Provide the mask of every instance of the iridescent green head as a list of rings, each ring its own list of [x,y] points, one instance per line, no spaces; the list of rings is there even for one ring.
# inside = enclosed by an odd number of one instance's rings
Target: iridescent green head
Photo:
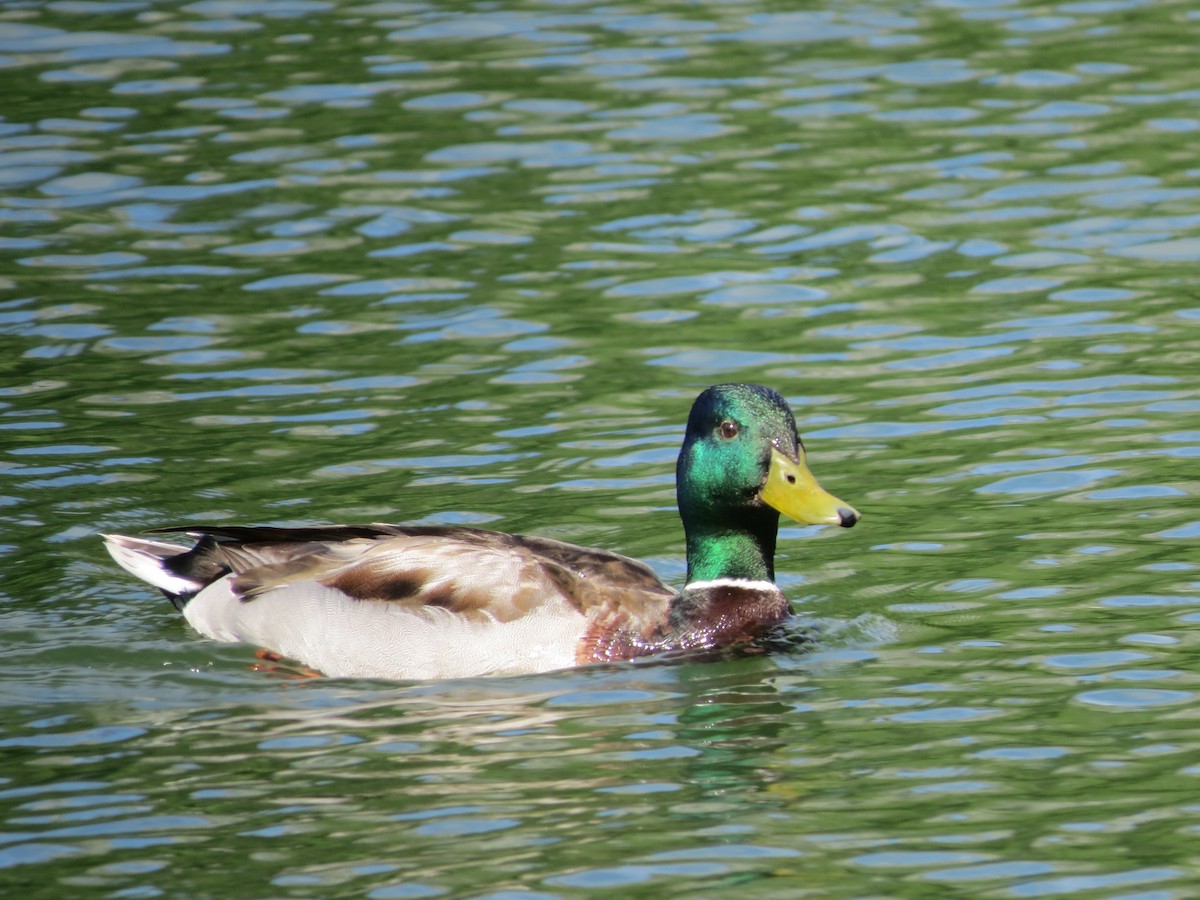
[[[773,558],[780,511],[803,523],[851,526],[860,518],[856,510],[821,489],[806,466],[804,449],[790,407],[780,394],[761,385],[735,383],[711,386],[699,395],[693,404],[677,466],[677,498],[688,541],[689,581],[733,578],[756,580],[773,579]]]

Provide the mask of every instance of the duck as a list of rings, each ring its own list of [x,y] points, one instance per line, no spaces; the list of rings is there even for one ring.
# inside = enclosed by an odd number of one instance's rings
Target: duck
[[[549,538],[458,526],[373,524],[308,526],[182,525],[142,532],[171,538],[101,534],[107,550],[119,566],[161,591],[197,632],[213,640],[257,645],[269,660],[292,659],[313,673],[331,677],[418,680],[540,673],[658,655],[720,650],[753,643],[791,615],[790,604],[775,581],[774,560],[781,513],[803,524],[851,527],[862,517],[856,509],[822,489],[810,471],[791,407],[780,393],[755,383],[710,385],[692,403],[676,467],[677,502],[685,538],[687,575],[679,591],[663,583],[649,565],[612,551],[578,546]]]

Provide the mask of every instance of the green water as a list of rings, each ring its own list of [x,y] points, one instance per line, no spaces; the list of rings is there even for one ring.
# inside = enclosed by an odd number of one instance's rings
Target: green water
[[[1197,458],[1200,454],[1200,122],[1196,68],[1200,12],[1183,2],[769,4],[765,2],[557,3],[62,0],[0,3],[0,883],[13,896],[486,898],[661,897],[1200,897]],[[768,383],[792,401],[817,477],[866,516],[855,530],[784,527],[776,566],[811,645],[723,661],[595,667],[537,677],[423,684],[312,680],[257,666],[252,648],[209,643],[106,558],[95,533],[199,522],[429,521],[477,524],[609,547],[648,560],[669,581],[684,575],[672,471],[689,402],[703,386],[728,379]]]

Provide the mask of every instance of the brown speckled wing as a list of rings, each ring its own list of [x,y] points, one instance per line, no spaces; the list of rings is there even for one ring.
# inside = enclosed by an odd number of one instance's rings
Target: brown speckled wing
[[[663,622],[672,591],[660,582],[648,566],[620,555],[543,538],[512,535],[470,528],[369,525],[304,528],[184,527],[160,531],[188,533],[203,539],[193,551],[195,568],[221,575],[232,572],[234,589],[246,602],[265,592],[300,582],[318,582],[359,600],[400,603],[413,607],[437,606],[467,616],[511,622],[551,599],[565,600],[585,616],[609,619],[617,608],[623,620]]]

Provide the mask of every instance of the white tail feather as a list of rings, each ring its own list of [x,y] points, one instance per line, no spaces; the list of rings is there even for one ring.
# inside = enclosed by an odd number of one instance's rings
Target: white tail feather
[[[164,561],[185,552],[188,548],[174,543],[115,534],[102,534],[106,548],[114,560],[123,568],[135,576],[170,594],[177,595],[194,593],[204,585],[200,582],[180,576],[164,567]]]

